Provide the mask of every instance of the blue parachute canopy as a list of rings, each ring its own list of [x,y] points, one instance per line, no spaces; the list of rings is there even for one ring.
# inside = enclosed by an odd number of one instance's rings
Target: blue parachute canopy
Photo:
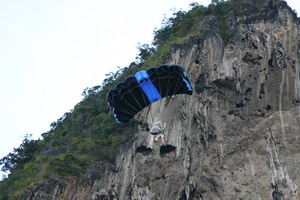
[[[107,95],[106,99],[117,122],[120,123],[124,123],[129,122],[132,117],[150,104],[165,97],[180,94],[187,94],[192,95],[193,89],[191,85],[187,74],[184,68],[180,65],[160,65],[149,68],[146,72],[143,70],[136,73],[135,76],[130,76],[125,79],[124,82],[118,83],[114,89],[109,91]]]

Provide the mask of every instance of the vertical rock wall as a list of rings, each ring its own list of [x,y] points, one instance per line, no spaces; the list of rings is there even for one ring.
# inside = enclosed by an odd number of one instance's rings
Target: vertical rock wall
[[[192,96],[177,96],[154,103],[136,119],[149,125],[158,120],[166,123],[166,145],[162,146],[160,142],[154,143],[153,138],[142,125],[132,144],[122,151],[116,161],[115,170],[108,169],[94,179],[66,180],[55,186],[47,185],[42,188],[48,188],[47,192],[36,187],[20,196],[20,199],[157,199],[265,199],[300,199],[300,104],[300,44],[299,21],[289,7],[283,2],[276,6],[269,4],[267,7],[251,11],[251,16],[247,14],[248,8],[240,13],[232,16],[234,37],[225,45],[219,32],[213,27],[209,27],[204,39],[195,40],[184,45],[175,45],[167,60],[168,64],[181,64],[186,67],[196,91]]]

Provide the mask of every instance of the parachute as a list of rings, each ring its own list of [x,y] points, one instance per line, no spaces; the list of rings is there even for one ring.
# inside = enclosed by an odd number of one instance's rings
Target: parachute
[[[128,76],[124,81],[117,84],[115,89],[111,90],[107,93],[106,100],[108,103],[115,118],[118,123],[126,123],[130,121],[133,116],[152,103],[165,97],[180,94],[185,94],[192,95],[193,89],[191,85],[187,74],[184,68],[180,65],[168,65],[164,65],[154,66],[150,68],[146,71],[143,70],[138,72],[133,76],[133,75]]]

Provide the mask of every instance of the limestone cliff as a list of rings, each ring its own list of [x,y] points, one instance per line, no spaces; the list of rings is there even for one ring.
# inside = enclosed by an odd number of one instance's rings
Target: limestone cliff
[[[136,118],[140,125],[139,129],[131,143],[123,146],[113,168],[96,164],[88,169],[88,176],[80,179],[63,179],[59,182],[39,184],[32,187],[20,195],[19,199],[170,199],[275,199],[300,199],[300,82],[300,41],[299,20],[285,2],[275,5],[271,3],[259,9],[247,4],[239,13],[232,14],[228,23],[234,34],[227,44],[223,41],[219,30],[215,29],[213,17],[207,19],[206,25],[199,25],[206,34],[204,38],[194,40],[183,45],[174,45],[166,63],[173,64],[181,64],[186,67],[196,91],[192,96],[177,96],[154,103]],[[156,120],[166,122],[166,146],[153,142],[153,137],[147,131],[147,125],[150,126]]]

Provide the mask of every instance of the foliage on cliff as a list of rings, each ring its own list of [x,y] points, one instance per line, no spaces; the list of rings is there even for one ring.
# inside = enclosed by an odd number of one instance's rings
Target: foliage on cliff
[[[232,14],[239,11],[241,7],[247,3],[254,7],[259,7],[263,5],[267,2],[272,2],[268,0],[212,0],[212,3],[206,7],[197,3],[190,4],[191,9],[187,12],[183,11],[174,12],[172,17],[164,19],[160,29],[154,30],[154,39],[152,43],[156,50],[155,53],[150,56],[150,59],[145,60],[144,66],[148,66],[157,65],[158,63],[162,63],[171,50],[172,45],[186,43],[194,38],[203,39],[212,33],[219,33],[226,44],[232,35],[233,31],[233,27],[230,27],[229,19]],[[280,0],[275,0],[274,3]]]
[[[0,160],[2,167],[2,171],[11,171],[7,178],[0,182],[0,199],[9,199],[15,196],[15,192],[20,190],[36,182],[54,180],[60,176],[79,176],[84,175],[86,166],[92,163],[99,161],[109,163],[113,161],[119,145],[134,134],[134,123],[122,124],[117,124],[111,114],[107,105],[105,98],[107,91],[113,87],[115,81],[119,81],[130,74],[133,69],[128,68],[109,74],[101,86],[86,89],[83,93],[83,100],[75,106],[73,110],[64,114],[61,118],[51,124],[51,129],[47,132],[42,134],[43,139],[33,140],[28,136],[24,139],[22,144],[11,153]]]
[[[17,192],[32,184],[42,181],[54,181],[61,176],[81,176],[85,174],[86,167],[91,163],[100,162],[113,163],[117,151],[121,143],[131,138],[135,132],[135,126],[134,121],[127,124],[117,124],[113,118],[105,99],[107,92],[114,87],[117,82],[123,81],[125,77],[147,67],[163,63],[170,50],[172,45],[184,43],[194,38],[198,38],[202,39],[210,32],[204,32],[204,24],[208,19],[217,18],[214,31],[218,31],[225,42],[229,40],[232,31],[226,21],[234,9],[238,9],[242,4],[250,1],[240,0],[223,1],[213,0],[211,4],[207,7],[195,3],[191,4],[191,10],[187,12],[183,11],[174,12],[172,17],[163,20],[161,28],[154,31],[154,39],[152,45],[145,44],[137,46],[139,51],[136,61],[131,63],[128,67],[123,68],[113,73],[107,74],[107,78],[103,82],[101,86],[97,86],[85,89],[83,93],[83,100],[76,105],[73,110],[67,112],[59,119],[51,124],[51,129],[47,132],[42,134],[42,139],[37,140],[33,140],[27,135],[20,146],[11,153],[0,160],[0,165],[3,165],[2,171],[10,171],[10,175],[0,182],[0,199],[9,199],[16,195]],[[267,0],[252,0],[253,5],[260,5]]]

